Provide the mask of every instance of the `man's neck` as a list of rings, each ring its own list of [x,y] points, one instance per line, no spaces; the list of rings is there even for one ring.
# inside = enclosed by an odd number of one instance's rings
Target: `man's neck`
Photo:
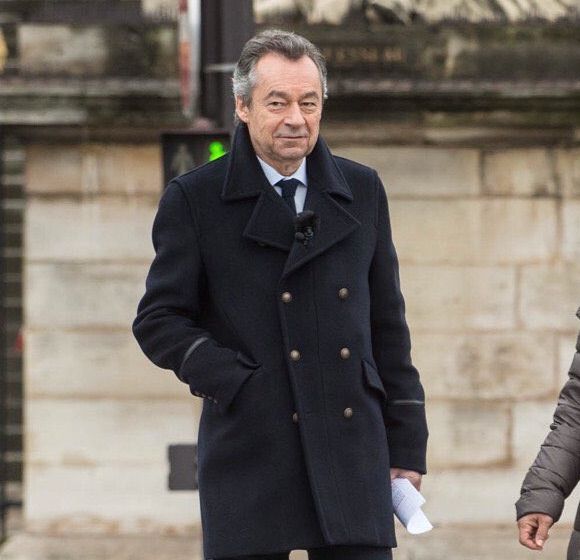
[[[259,157],[266,163],[276,170],[279,173],[284,176],[289,176],[295,173],[299,168],[304,158],[296,162],[295,161],[286,163],[287,162],[275,162],[268,159],[260,155]]]

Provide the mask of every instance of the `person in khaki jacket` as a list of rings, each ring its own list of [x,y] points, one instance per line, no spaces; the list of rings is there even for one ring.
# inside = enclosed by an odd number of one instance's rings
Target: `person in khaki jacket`
[[[543,443],[535,460],[523,481],[520,498],[516,503],[516,508],[520,543],[533,550],[542,550],[550,528],[560,518],[565,501],[580,479],[580,333],[576,345],[576,350],[569,373],[569,379],[561,391],[550,432]],[[579,506],[568,550],[567,560],[580,560],[580,506]],[[580,319],[580,307],[576,314]]]

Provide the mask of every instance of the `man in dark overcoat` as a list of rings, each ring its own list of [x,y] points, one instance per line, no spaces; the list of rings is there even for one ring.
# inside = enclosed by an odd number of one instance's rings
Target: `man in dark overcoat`
[[[291,549],[308,549],[310,559],[366,560],[391,558],[391,548],[396,546],[391,493],[391,477],[407,477],[418,487],[425,467],[427,433],[423,389],[410,357],[410,343],[384,187],[374,169],[332,155],[318,131],[326,89],[326,67],[321,53],[308,40],[292,33],[273,30],[259,34],[245,45],[233,76],[238,123],[228,155],[171,180],[163,194],[153,226],[154,257],[132,329],[144,353],[159,367],[172,370],[194,395],[204,399],[198,434],[198,478],[205,559],[245,557],[286,560]]]

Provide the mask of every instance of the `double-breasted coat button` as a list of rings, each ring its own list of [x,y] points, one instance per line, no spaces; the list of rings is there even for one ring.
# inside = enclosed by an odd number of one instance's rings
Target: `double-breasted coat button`
[[[347,407],[343,412],[344,417],[347,418],[351,418],[353,415],[353,409],[349,407]]]
[[[349,294],[349,290],[346,288],[344,287],[339,290],[338,294],[341,299],[345,299],[347,298]]]
[[[301,356],[299,351],[294,349],[290,353],[290,357],[293,361],[297,361],[299,360]]]
[[[294,423],[298,423],[298,416],[297,412],[294,412],[292,416],[292,420]]]
[[[347,359],[349,358],[351,354],[349,348],[345,347],[340,350],[340,355],[342,359]]]
[[[281,298],[284,303],[289,303],[292,299],[292,294],[289,292],[283,292]]]

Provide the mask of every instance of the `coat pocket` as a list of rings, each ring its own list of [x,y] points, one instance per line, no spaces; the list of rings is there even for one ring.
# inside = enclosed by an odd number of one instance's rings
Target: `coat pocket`
[[[363,358],[362,363],[363,375],[365,380],[368,387],[377,391],[386,401],[387,395],[384,386],[376,368],[372,363]]]
[[[260,368],[262,364],[256,362],[251,359],[241,351],[238,351],[236,357],[237,360],[246,366],[252,368],[252,369],[256,369]]]
[[[236,407],[237,402],[240,398],[243,399],[243,393],[246,386],[254,381],[262,373],[264,369],[262,364],[254,361],[241,351],[238,351],[236,355],[236,361],[243,365],[244,369],[250,370],[250,375],[248,375],[242,383],[232,395],[229,403],[227,409],[231,410]]]

